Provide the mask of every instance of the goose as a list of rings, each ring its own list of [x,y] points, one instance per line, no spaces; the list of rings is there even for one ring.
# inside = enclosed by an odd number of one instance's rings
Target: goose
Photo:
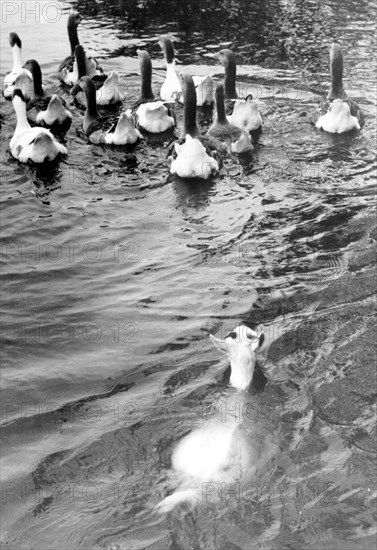
[[[72,115],[66,107],[64,100],[60,99],[56,94],[47,96],[42,85],[42,72],[39,64],[36,60],[32,59],[26,62],[25,67],[31,72],[33,79],[33,95],[31,100],[27,106],[27,117],[32,122],[49,128],[54,133],[64,133],[68,131],[71,125],[72,119]],[[20,76],[16,80],[16,86],[21,89],[19,85]]]
[[[231,151],[239,154],[249,152],[253,150],[253,146],[251,142],[250,136],[247,130],[243,130],[236,126],[230,123],[225,114],[224,93],[224,87],[221,83],[217,85],[215,94],[216,100],[216,113],[214,121],[208,131],[208,134],[227,142],[230,143]]]
[[[80,45],[76,45],[74,52],[73,61],[71,65],[63,67],[59,73],[59,77],[63,83],[69,86],[73,86],[80,78],[87,75],[86,64],[86,56],[84,48]]]
[[[219,60],[224,66],[224,76],[225,98],[228,100],[233,100],[234,104],[232,114],[227,116],[229,122],[241,129],[251,132],[261,130],[263,121],[259,109],[259,101],[253,100],[252,95],[248,94],[245,98],[239,98],[236,89],[236,62],[234,52],[229,49],[222,49],[217,55]]]
[[[355,130],[360,130],[362,122],[362,115],[359,107],[354,101],[348,98],[343,86],[342,80],[343,76],[343,57],[340,44],[335,41],[331,44],[330,53],[330,65],[331,87],[326,99],[319,107],[313,115],[313,121],[318,129],[331,133],[343,133]]]
[[[85,70],[78,71],[76,49],[80,44],[79,42],[77,29],[79,24],[82,20],[82,16],[75,10],[71,10],[68,19],[67,26],[68,34],[71,50],[71,54],[63,60],[58,69],[58,75],[61,81],[70,86],[74,85],[82,76],[86,75],[101,82],[103,82],[107,77],[104,73],[97,60],[93,58],[89,58],[85,56]]]
[[[155,101],[152,89],[152,67],[150,57],[147,51],[137,50],[139,60],[141,76],[141,95],[136,104],[136,120],[139,127],[150,133],[160,133],[172,129],[176,124],[175,117],[169,108],[161,101]]]
[[[106,106],[113,106],[117,105],[122,102],[125,98],[125,94],[120,90],[119,75],[118,71],[112,71],[108,76],[101,87],[96,90],[96,98],[97,106],[105,107]],[[86,108],[86,103],[85,94],[80,94],[80,93],[76,95],[76,100],[78,104],[82,107]]]
[[[161,35],[159,41],[159,43],[163,51],[166,65],[166,77],[160,91],[160,96],[162,100],[172,102],[178,100],[182,104],[184,100],[179,78],[175,70],[175,54],[173,45],[171,39],[165,35]],[[193,76],[197,99],[197,106],[212,105],[214,101],[214,92],[213,94],[214,82],[210,75],[206,76]]]
[[[173,154],[167,158],[170,165],[170,173],[175,174],[183,178],[192,178],[207,179],[219,172],[219,168],[218,151],[222,152],[222,145],[211,136],[201,136],[196,121],[196,93],[193,79],[190,75],[184,74],[180,74],[181,84],[184,97],[184,123],[182,137],[180,141],[174,143],[170,150],[173,148]]]
[[[96,88],[91,78],[84,76],[75,85],[70,92],[72,96],[81,91],[85,92],[87,106],[83,121],[83,129],[90,142],[94,144],[100,144],[127,145],[135,144],[142,137],[139,131],[135,127],[134,120],[130,110],[123,113],[118,117],[101,117],[97,111],[96,96]]]
[[[13,64],[12,71],[5,76],[3,83],[3,94],[6,99],[11,99],[15,88],[15,82],[18,77],[18,87],[22,89],[25,99],[28,100],[32,97],[33,91],[33,81],[31,72],[22,66],[22,43],[17,33],[11,32],[9,35],[9,42],[12,50]]]
[[[249,461],[249,452],[243,453],[242,436],[235,437],[240,427],[236,412],[234,418],[230,417],[230,421],[224,420],[223,415],[214,420],[212,419],[180,440],[172,453],[172,465],[175,471],[181,474],[183,482],[178,489],[159,503],[155,508],[158,513],[167,513],[183,502],[192,504],[198,502],[203,490],[203,482],[220,482],[226,479],[232,479],[232,473],[233,462],[237,456],[240,460],[241,464],[247,472],[252,465]],[[264,340],[264,333],[259,334],[246,325],[242,324],[237,326],[223,339],[219,339],[210,334],[211,341],[223,352],[227,354],[230,361],[231,372],[229,385],[238,391],[229,394],[229,402],[233,401],[234,407],[229,405],[228,411],[239,409],[241,404],[246,402],[247,391],[252,381],[256,363],[256,355],[261,350]],[[237,479],[239,476],[239,469],[237,469]]]
[[[26,110],[26,101],[21,90],[17,89],[13,91],[12,103],[16,113],[17,121],[15,132],[10,142],[10,149],[14,158],[23,163],[30,161],[37,163],[42,163],[46,161],[52,161],[60,155],[66,155],[67,151],[66,147],[59,143],[50,131],[41,127],[31,127],[27,121]]]

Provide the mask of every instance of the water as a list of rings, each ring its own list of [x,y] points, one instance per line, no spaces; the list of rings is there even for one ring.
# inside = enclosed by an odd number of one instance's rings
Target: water
[[[151,51],[155,89],[163,82],[164,64],[156,38],[162,32],[171,31],[180,41],[176,47],[185,72],[224,74],[213,53],[230,44],[237,54],[239,84],[254,89],[266,122],[251,165],[226,164],[220,178],[197,186],[169,178],[165,158],[168,140],[146,139],[133,151],[89,146],[77,135],[81,114],[77,109],[67,140],[69,156],[51,172],[19,165],[6,149],[16,121],[10,104],[3,101],[2,160],[2,387],[3,397],[2,438],[3,544],[5,548],[198,549],[250,549],[259,548],[367,549],[375,547],[376,474],[374,293],[376,236],[375,83],[373,71],[375,5],[364,1],[280,2],[209,2],[85,2],[76,3],[85,18],[78,29],[82,44],[100,57],[107,70],[118,69],[128,90],[138,88],[137,47]],[[235,416],[248,462],[232,467],[226,483],[202,484],[201,500],[192,508],[180,507],[168,515],[158,515],[153,508],[182,483],[171,469],[171,455],[181,437],[207,424],[207,410],[225,411],[229,392],[221,376],[228,363],[210,343],[208,333],[224,334],[242,319],[262,325],[269,346],[260,365],[270,380],[262,392],[254,390]],[[65,26],[69,5],[37,3],[42,17],[27,14],[21,1],[17,13],[3,12],[1,76],[12,66],[6,37],[10,31],[20,32],[25,58],[39,59],[47,89],[57,90],[56,66],[69,52]],[[334,36],[342,40],[345,59],[345,87],[366,114],[365,128],[357,135],[332,137],[316,132],[309,123],[309,114],[328,85],[328,47]],[[183,112],[176,110],[180,126]]]

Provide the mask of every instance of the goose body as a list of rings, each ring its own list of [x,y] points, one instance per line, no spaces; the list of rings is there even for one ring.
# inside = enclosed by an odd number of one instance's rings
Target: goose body
[[[100,89],[98,89],[96,93],[97,105],[102,106],[113,105],[122,102],[125,98],[125,94],[121,91],[120,87],[119,78],[119,73],[116,71],[112,71],[109,75]]]
[[[224,93],[224,88],[222,84],[218,84],[216,88],[216,113],[214,121],[208,131],[209,134],[230,144],[232,152],[241,153],[249,152],[253,150],[253,146],[248,132],[230,123],[225,114]]]
[[[122,102],[125,98],[125,94],[121,91],[120,87],[119,78],[119,73],[116,71],[112,71],[108,76],[101,87],[96,90],[96,98],[97,106],[105,107],[109,106],[113,106],[118,104]],[[86,108],[86,101],[85,94],[80,93],[75,96],[78,104],[82,107]]]
[[[219,164],[214,158],[207,153],[205,148],[199,139],[191,137],[188,133],[185,138],[185,142],[182,144],[175,143],[176,158],[172,162],[170,168],[170,173],[175,174],[182,178],[197,178],[205,180],[219,172]]]
[[[123,113],[118,117],[101,117],[97,111],[96,96],[96,91],[94,83],[88,76],[83,76],[71,90],[71,95],[75,96],[78,92],[83,91],[86,97],[86,109],[83,121],[83,129],[90,142],[94,144],[100,144],[127,145],[136,143],[141,138],[141,134],[135,127],[134,120],[130,111]]]
[[[30,161],[37,163],[42,163],[46,161],[54,161],[60,154],[67,155],[67,149],[57,141],[50,131],[44,128],[38,127],[30,127],[26,115],[26,103],[21,90],[16,89],[13,94],[12,102],[17,116],[17,123],[15,131],[10,143],[10,149],[13,157],[23,163]]]
[[[229,122],[242,130],[246,130],[250,132],[262,129],[262,118],[258,106],[258,102],[253,100],[251,94],[244,98],[239,98],[236,88],[236,75],[237,69],[235,56],[232,50],[228,49],[223,49],[218,54],[218,58],[224,66],[224,91],[225,99],[230,100],[234,100],[232,113],[227,116]]]
[[[175,65],[175,54],[173,45],[169,37],[164,35],[160,37],[159,43],[164,53],[164,55],[166,66],[166,76],[160,91],[160,96],[163,101],[173,102],[178,99],[180,103],[184,103],[184,99],[179,78],[176,72]],[[197,106],[211,105],[214,101],[214,83],[211,76],[193,76],[197,99]]]
[[[316,122],[316,127],[329,133],[344,133],[361,129],[360,122],[358,116],[353,116],[348,102],[341,99],[335,99],[329,104],[325,113],[320,116]]]
[[[175,118],[168,107],[161,101],[155,101],[152,89],[152,68],[149,55],[146,51],[138,50],[138,54],[140,66],[141,78],[141,96],[137,104],[136,115],[137,125],[144,130],[151,133],[160,133],[172,129],[176,123]]]
[[[72,122],[72,115],[66,107],[65,103],[55,94],[45,99],[49,100],[46,109],[39,111],[36,116],[36,123],[51,129],[52,133],[64,133],[68,131]]]
[[[12,71],[5,76],[3,82],[3,94],[6,99],[11,99],[13,95],[13,92],[16,88],[16,81],[18,78],[18,86],[23,92],[24,98],[27,100],[31,99],[33,92],[33,77],[29,70],[24,68],[22,62],[22,44],[18,35],[12,32],[9,36],[9,41],[12,52],[13,62]]]
[[[42,83],[42,74],[40,66],[36,60],[29,60],[25,63],[25,67],[31,72],[33,79],[33,97],[27,106],[27,116],[30,121],[39,125],[45,126],[51,129],[52,133],[65,133],[70,128],[72,120],[72,115],[66,107],[65,102],[59,98],[56,94],[52,95],[46,95]],[[16,81],[18,87],[19,77]]]
[[[98,144],[102,143],[116,145],[132,145],[138,142],[143,137],[137,128],[135,128],[135,123],[130,109],[125,112],[121,113],[117,122],[108,130],[94,132],[90,137],[90,141],[93,143]]]
[[[96,59],[85,56],[80,60],[77,59],[77,52],[76,48],[80,45],[79,41],[77,28],[82,19],[81,15],[77,11],[72,10],[68,18],[67,27],[68,34],[71,50],[71,54],[63,60],[58,69],[58,75],[61,81],[67,85],[72,86],[83,76],[88,76],[92,78],[98,78],[101,82],[106,78],[101,67]]]
[[[260,130],[262,127],[262,118],[258,106],[258,102],[248,98],[249,99],[237,99],[235,100],[232,114],[227,116],[228,121],[235,126],[243,130],[246,130],[250,132]]]
[[[344,89],[342,81],[343,75],[343,57],[340,44],[334,41],[330,49],[330,65],[331,87],[326,99],[319,107],[314,114],[312,119],[318,129],[331,133],[344,133],[356,130],[360,130],[362,122],[362,115],[360,109],[356,103],[348,97]]]

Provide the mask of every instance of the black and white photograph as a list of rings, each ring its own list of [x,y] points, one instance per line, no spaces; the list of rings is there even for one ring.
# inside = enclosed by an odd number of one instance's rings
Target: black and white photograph
[[[377,334],[376,326],[377,240],[377,124],[376,1],[363,0],[1,0],[0,107],[1,143],[1,547],[5,550],[375,550],[377,546]]]

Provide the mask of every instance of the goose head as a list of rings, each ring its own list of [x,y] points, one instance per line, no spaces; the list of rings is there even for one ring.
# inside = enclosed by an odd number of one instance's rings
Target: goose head
[[[264,334],[259,334],[245,325],[239,325],[226,335],[224,340],[216,338],[212,335],[209,335],[213,343],[222,351],[228,355],[231,365],[230,385],[239,390],[247,390],[252,380],[254,372],[256,360],[256,353],[261,347],[264,341]]]
[[[169,65],[174,64],[175,58],[175,54],[173,45],[171,40],[169,36],[167,35],[161,35],[158,42],[164,54],[164,57],[167,65]]]
[[[13,62],[13,67],[12,71],[17,71],[21,69],[22,67],[21,55],[22,47],[22,43],[17,33],[11,32],[9,35],[9,43],[12,50]]]
[[[235,86],[236,82],[236,63],[235,56],[232,50],[228,49],[223,49],[218,52],[217,56],[221,64],[224,65],[225,72],[224,76],[225,96],[228,99],[234,99],[238,97]]]
[[[141,92],[140,101],[146,101],[154,99],[154,95],[152,89],[152,66],[150,58],[149,53],[143,50],[138,49],[137,52],[138,57],[141,76]]]
[[[22,67],[21,55],[22,49],[22,43],[17,33],[11,32],[9,35],[9,43],[12,49],[13,65],[12,71],[14,72],[19,71]]]

